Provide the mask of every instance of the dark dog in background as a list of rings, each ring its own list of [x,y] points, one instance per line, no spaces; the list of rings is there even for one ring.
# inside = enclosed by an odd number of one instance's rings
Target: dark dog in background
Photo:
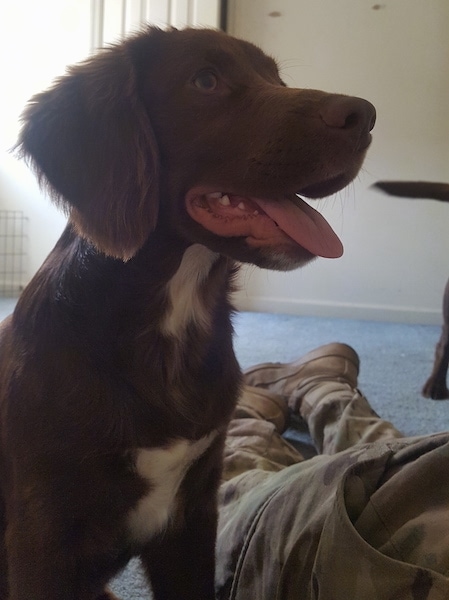
[[[422,395],[436,400],[449,399],[449,390],[447,386],[447,375],[449,364],[449,280],[447,281],[443,297],[443,324],[441,336],[436,347],[434,364],[432,372],[422,389]],[[391,195],[411,198],[432,199],[445,202],[449,202],[449,184],[445,183],[437,183],[417,181],[381,181],[374,184],[377,188]]]
[[[216,502],[225,432],[239,393],[241,376],[232,346],[231,293],[238,260],[281,271],[296,268],[318,256],[339,257],[343,246],[324,218],[295,194],[319,199],[340,190],[356,176],[369,145],[376,112],[370,103],[360,99],[310,90],[288,89],[281,80],[275,62],[252,45],[212,30],[163,31],[150,28],[74,67],[49,90],[34,97],[26,111],[19,147],[57,203],[69,213],[68,225],[49,257],[20,297],[14,313],[2,325],[0,350],[1,492],[0,599],[17,600],[106,599],[106,582],[134,556],[140,556],[157,600],[212,600],[214,596],[214,550],[217,513]]]

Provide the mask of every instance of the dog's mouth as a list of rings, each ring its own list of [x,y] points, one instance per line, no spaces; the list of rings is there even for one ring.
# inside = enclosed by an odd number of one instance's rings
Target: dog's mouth
[[[344,253],[341,241],[323,216],[297,195],[271,200],[197,188],[189,191],[186,197],[186,206],[189,216],[210,232],[223,237],[244,237],[250,247],[261,247],[287,245],[299,245],[313,255],[328,258],[338,258]]]

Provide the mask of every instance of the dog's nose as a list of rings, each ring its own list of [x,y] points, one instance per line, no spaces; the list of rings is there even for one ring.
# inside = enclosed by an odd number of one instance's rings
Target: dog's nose
[[[356,129],[363,133],[367,133],[373,129],[376,118],[376,111],[373,105],[369,102],[360,98],[345,96],[333,96],[320,111],[320,115],[325,124],[330,127],[348,130],[352,130]]]

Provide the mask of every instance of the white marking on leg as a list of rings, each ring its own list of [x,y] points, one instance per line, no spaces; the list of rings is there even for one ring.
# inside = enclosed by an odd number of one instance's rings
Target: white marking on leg
[[[136,507],[128,514],[128,527],[132,542],[144,543],[164,528],[172,515],[176,504],[176,496],[182,481],[188,469],[209,447],[217,435],[216,430],[196,441],[192,441],[184,439],[174,441],[168,447],[151,449],[139,449],[136,454],[135,469],[139,475],[149,483],[150,489],[147,495],[140,499]]]

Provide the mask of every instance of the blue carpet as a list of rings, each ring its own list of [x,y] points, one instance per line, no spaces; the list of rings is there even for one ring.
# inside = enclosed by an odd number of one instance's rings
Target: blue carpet
[[[265,361],[291,361],[314,348],[333,341],[344,342],[352,346],[360,356],[361,364],[359,387],[367,397],[375,410],[381,417],[392,422],[406,436],[418,435],[446,430],[449,425],[449,401],[435,401],[423,398],[420,391],[432,369],[434,349],[440,335],[440,327],[434,326],[388,323],[341,319],[332,319],[258,313],[240,313],[235,316],[235,347],[238,358],[243,368]]]

